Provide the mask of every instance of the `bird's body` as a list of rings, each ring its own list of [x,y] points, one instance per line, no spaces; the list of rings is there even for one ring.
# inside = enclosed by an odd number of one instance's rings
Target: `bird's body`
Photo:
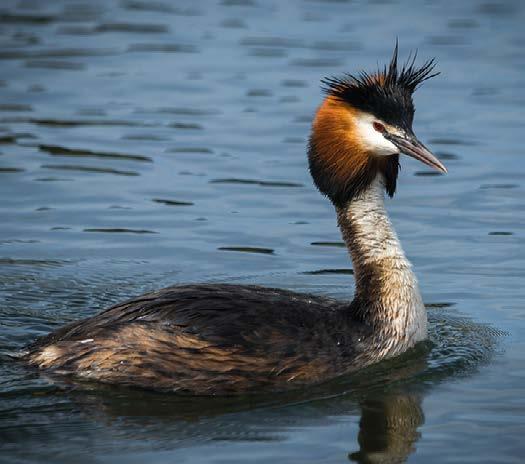
[[[44,368],[51,367],[63,374],[78,374],[85,379],[166,391],[200,394],[225,394],[284,390],[321,381],[352,369],[357,359],[366,355],[365,344],[372,332],[371,327],[351,318],[345,307],[335,300],[264,287],[217,284],[176,286],[142,296],[109,309],[92,318],[72,324],[51,335],[35,350],[32,361]]]
[[[397,72],[397,48],[390,67],[375,75],[328,81],[328,96],[314,119],[309,152],[310,170],[317,186],[334,203],[341,232],[352,257],[356,282],[355,297],[351,303],[305,294],[263,287],[214,284],[173,286],[117,305],[91,318],[66,326],[31,345],[26,358],[30,364],[61,374],[113,384],[168,391],[207,395],[286,390],[320,382],[349,373],[385,358],[402,353],[426,337],[427,318],[416,279],[404,254],[384,208],[384,190],[391,195],[395,192],[399,153],[406,153],[445,172],[445,167],[415,138],[411,130],[413,111],[411,95],[417,85],[430,76],[431,63],[417,69],[410,65]]]
[[[349,207],[338,211],[338,218],[345,239],[355,251],[354,266],[357,285],[356,297],[352,303],[311,295],[264,287],[216,284],[176,286],[144,295],[113,307],[91,318],[71,324],[41,340],[31,350],[31,362],[43,368],[52,368],[56,373],[74,375],[84,379],[159,390],[208,395],[287,390],[321,382],[353,371],[404,351],[426,337],[426,315],[414,276],[384,211],[381,181],[379,177],[364,194],[350,203]]]

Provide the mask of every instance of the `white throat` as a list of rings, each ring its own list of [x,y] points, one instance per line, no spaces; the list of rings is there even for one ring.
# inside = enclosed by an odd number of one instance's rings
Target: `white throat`
[[[361,143],[369,152],[374,153],[375,156],[388,156],[399,153],[399,149],[390,141],[385,138],[382,133],[378,132],[373,126],[374,121],[377,121],[377,118],[370,114],[366,113],[360,113],[356,118],[356,125],[357,133]],[[396,132],[396,128],[390,127],[390,132]],[[385,127],[388,124],[381,122]]]

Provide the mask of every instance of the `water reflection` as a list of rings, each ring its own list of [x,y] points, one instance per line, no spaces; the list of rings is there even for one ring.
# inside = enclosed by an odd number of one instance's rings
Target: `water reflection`
[[[421,435],[418,429],[424,422],[424,416],[421,404],[422,400],[418,394],[393,394],[389,395],[366,398],[361,404],[361,418],[359,424],[359,430],[358,439],[360,450],[349,455],[350,460],[363,464],[376,463],[392,464],[405,462],[410,454],[415,450],[415,446]]]
[[[236,442],[241,441],[281,441],[277,432],[288,427],[299,428],[315,427],[315,424],[332,416],[350,415],[359,418],[359,431],[357,437],[358,451],[351,451],[356,448],[355,437],[349,437],[346,446],[348,458],[352,461],[364,464],[391,464],[405,462],[409,455],[415,451],[420,435],[419,428],[425,423],[422,408],[422,395],[417,393],[392,392],[388,394],[377,392],[365,396],[358,400],[355,393],[338,397],[339,404],[331,400],[299,400],[293,403],[293,408],[309,413],[290,413],[292,406],[282,406],[274,399],[242,400],[229,398],[205,399],[192,398],[173,400],[138,393],[130,395],[116,394],[107,391],[102,394],[93,394],[76,399],[76,403],[85,413],[98,422],[114,424],[124,428],[125,438],[135,440],[141,436],[148,439],[153,439],[163,448],[193,445],[210,441]]]

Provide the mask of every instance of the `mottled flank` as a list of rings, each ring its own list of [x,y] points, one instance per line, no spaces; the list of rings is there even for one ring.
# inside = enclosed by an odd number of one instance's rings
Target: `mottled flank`
[[[346,304],[331,299],[254,286],[218,285],[189,285],[166,288],[113,307],[94,317],[74,323],[36,342],[27,357],[30,364],[53,371],[58,374],[77,376],[83,379],[148,389],[205,395],[285,390],[323,381],[367,365],[375,360],[370,350],[373,339],[369,325],[353,320]]]

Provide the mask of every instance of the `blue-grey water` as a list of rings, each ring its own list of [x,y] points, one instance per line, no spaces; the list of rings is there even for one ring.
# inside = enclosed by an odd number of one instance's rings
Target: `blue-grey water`
[[[74,1],[1,0],[0,13],[0,461],[8,463],[247,463],[417,462],[422,463],[521,463],[525,458],[525,170],[523,141],[525,93],[524,2],[488,0],[444,1],[197,0],[193,1],[102,0]],[[256,283],[350,299],[353,289],[351,265],[337,229],[333,208],[315,189],[307,171],[305,147],[312,116],[322,97],[318,84],[321,77],[375,68],[389,59],[397,36],[402,57],[417,48],[421,60],[435,56],[442,75],[426,83],[416,94],[415,133],[440,156],[450,171],[447,176],[435,175],[413,159],[403,158],[398,193],[387,205],[405,249],[417,273],[431,322],[430,343],[397,359],[379,364],[353,377],[292,394],[263,397],[195,399],[114,388],[68,384],[32,371],[17,362],[14,355],[38,336],[144,291],[182,282],[220,282]]]

